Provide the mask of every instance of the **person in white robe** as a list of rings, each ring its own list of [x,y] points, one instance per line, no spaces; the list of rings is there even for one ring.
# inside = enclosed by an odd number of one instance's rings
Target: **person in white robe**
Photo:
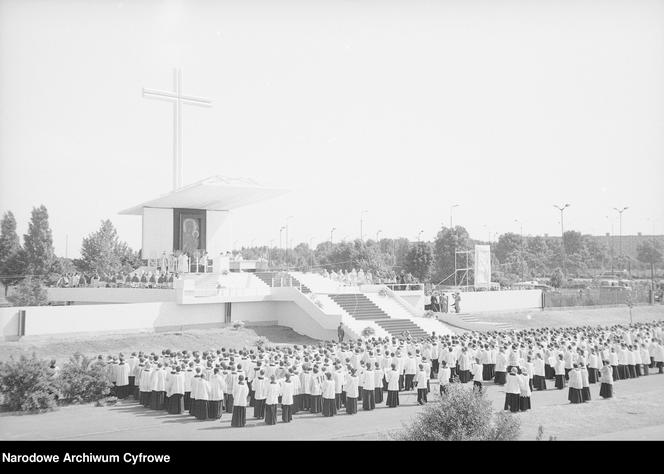
[[[265,416],[264,417],[265,423],[269,425],[275,425],[277,422],[277,415],[278,401],[280,394],[281,388],[276,380],[276,376],[272,375],[269,382],[266,386]]]
[[[504,409],[513,412],[518,412],[520,408],[521,385],[517,367],[513,367],[507,377],[505,386],[506,394]]]
[[[447,362],[443,360],[441,363],[438,374],[439,390],[441,396],[447,393],[447,389],[450,383],[451,379],[451,371],[449,367],[447,367]]]
[[[248,401],[248,388],[244,379],[244,375],[240,375],[233,389],[233,400],[234,400],[232,416],[231,426],[236,427],[244,427],[246,424],[246,408]]]
[[[599,396],[605,399],[613,397],[613,369],[611,365],[609,360],[604,360],[602,368],[600,370],[600,389]]]
[[[475,357],[475,362],[472,367],[471,371],[473,378],[473,391],[477,390],[480,394],[482,391],[482,384],[484,372],[483,364],[481,364],[481,360],[479,357]]]
[[[254,412],[253,416],[258,419],[263,419],[265,416],[265,407],[267,396],[267,385],[268,383],[265,377],[265,371],[261,369],[257,378],[253,380],[252,388],[254,391]]]
[[[328,417],[333,416],[337,414],[336,401],[336,384],[332,374],[333,373],[327,372],[325,374],[325,379],[322,386],[322,412],[323,416]]]
[[[222,405],[226,388],[224,379],[219,368],[214,368],[213,373],[209,381],[210,389],[210,399],[208,405],[209,412],[208,414],[210,419],[220,419],[222,415]]]
[[[125,362],[123,358],[120,358],[117,366],[116,373],[116,384],[117,396],[119,399],[123,399],[127,398],[130,394],[129,376],[131,370],[129,365]]]
[[[393,408],[399,406],[399,389],[400,375],[397,369],[397,364],[391,363],[391,369],[386,374],[387,385],[388,391],[386,402],[386,406]]]
[[[383,389],[384,371],[381,367],[380,361],[379,363],[378,361],[374,363],[374,371],[373,369],[374,377],[374,399],[375,404],[379,404],[383,402]]]
[[[583,386],[582,381],[581,374],[577,364],[576,363],[572,365],[572,369],[569,373],[569,386],[568,399],[571,403],[576,404],[583,402],[582,391]]]
[[[588,372],[586,368],[582,362],[577,365],[579,365],[579,371],[581,379],[582,385],[582,390],[581,394],[583,403],[591,400],[590,388]]]
[[[525,367],[524,367],[521,374],[517,375],[519,382],[520,391],[519,402],[519,411],[528,411],[531,407],[531,395],[530,380]]]
[[[168,413],[171,414],[182,414],[184,411],[184,387],[185,375],[180,366],[175,366],[175,374],[171,377],[169,387],[169,393],[170,391]]]
[[[286,372],[285,377],[280,386],[281,403],[282,417],[282,422],[290,423],[292,420],[294,401],[294,386],[293,382],[291,378],[291,372]]]
[[[351,367],[349,372],[347,373],[346,378],[344,385],[346,393],[346,400],[345,405],[347,414],[357,414],[357,405],[359,393],[358,389],[359,385],[359,382],[356,369]]]
[[[150,383],[151,389],[151,395],[150,408],[154,410],[163,410],[165,402],[165,375],[162,364],[158,362],[156,370],[152,371]]]

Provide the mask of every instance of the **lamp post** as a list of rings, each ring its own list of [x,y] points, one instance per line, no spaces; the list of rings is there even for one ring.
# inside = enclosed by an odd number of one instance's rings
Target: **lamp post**
[[[519,224],[520,226],[520,256],[521,278],[522,283],[524,280],[524,260],[523,256],[524,250],[523,229],[523,222],[518,219],[514,219],[514,222]]]
[[[379,240],[379,236],[382,232],[382,230],[378,230],[376,234],[376,241],[378,244]]]
[[[333,243],[333,234],[336,229],[336,227],[333,227],[330,232],[330,242]]]
[[[294,217],[292,216],[288,216],[286,219],[286,223],[285,227],[286,231],[286,242],[287,250],[289,247],[289,220]]]
[[[360,239],[363,243],[363,220],[364,214],[368,212],[367,210],[363,210],[361,211],[360,226]]]
[[[460,206],[460,204],[455,204],[451,206],[450,207],[450,229],[452,229],[453,225],[453,223],[452,212],[454,208]]]
[[[418,234],[417,240],[419,244],[420,240],[421,234],[425,231],[421,230]]]
[[[280,248],[284,249],[283,248],[283,244],[282,235],[283,231],[287,228],[284,226],[283,225],[280,229]]]
[[[565,253],[564,232],[564,225],[563,216],[564,210],[571,205],[567,203],[567,204],[559,206],[556,205],[552,206],[560,211],[561,215],[561,243],[562,255],[563,271],[563,275],[565,276],[567,275],[566,270],[566,257]]]
[[[626,206],[621,209],[615,208],[616,207],[612,208],[619,213],[619,249],[621,260],[621,264],[622,262],[623,257],[622,240],[622,213],[629,208]]]

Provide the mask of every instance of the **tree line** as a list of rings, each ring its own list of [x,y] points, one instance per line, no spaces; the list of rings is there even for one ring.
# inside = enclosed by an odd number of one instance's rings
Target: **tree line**
[[[312,248],[306,243],[301,243],[291,249],[262,246],[241,248],[240,252],[244,259],[267,258],[273,269],[348,271],[361,268],[384,280],[393,280],[402,274],[409,274],[420,282],[454,284],[455,252],[468,251],[468,266],[473,267],[474,245],[488,242],[471,239],[464,226],[447,227],[443,225],[432,242],[410,241],[406,238],[333,242],[323,242]],[[111,220],[103,220],[98,230],[82,238],[80,259],[68,259],[56,256],[46,207],[42,205],[33,209],[22,244],[16,230],[16,220],[11,210],[5,213],[0,223],[0,280],[6,289],[22,282],[25,291],[39,294],[39,284],[53,284],[62,275],[76,272],[99,276],[102,280],[106,277],[135,270],[142,264],[140,254],[121,241]],[[502,234],[497,241],[491,244],[492,281],[508,287],[516,282],[546,277],[559,281],[562,267],[566,268],[568,277],[592,277],[612,267],[626,268],[626,257],[611,257],[607,245],[577,231],[570,230],[563,233],[564,255],[560,239],[538,236],[523,236],[513,233]],[[635,268],[654,268],[662,262],[662,245],[654,240],[641,243],[638,248],[638,261],[633,263]],[[458,255],[459,266],[466,265],[466,254]],[[469,280],[472,285],[472,271]]]

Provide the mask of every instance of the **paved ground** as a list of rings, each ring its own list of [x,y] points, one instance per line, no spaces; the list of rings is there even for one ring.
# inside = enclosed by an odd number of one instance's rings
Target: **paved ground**
[[[221,421],[199,421],[187,415],[172,415],[147,409],[129,400],[112,407],[95,407],[91,405],[68,407],[40,415],[0,415],[0,440],[192,440],[198,439],[217,440],[380,440],[389,439],[389,433],[399,429],[413,418],[421,408],[416,404],[415,394],[401,394],[401,407],[391,409],[382,405],[372,412],[359,411],[357,415],[351,416],[343,413],[333,418],[325,418],[320,415],[296,414],[292,423],[270,426],[252,418],[253,409],[248,410],[247,427],[240,429],[230,427],[230,414],[224,414]],[[552,435],[561,440],[602,439],[635,439],[664,440],[664,405],[661,394],[664,390],[664,375],[653,375],[630,381],[620,381],[615,384],[615,397],[607,401],[598,397],[599,385],[591,386],[593,401],[579,405],[572,405],[567,402],[567,391],[550,390],[534,393],[532,399],[533,409],[527,412],[515,414],[521,421],[523,440],[535,440],[539,425],[543,426],[545,439]],[[504,402],[504,389],[488,383],[487,394],[496,409],[501,409]],[[436,399],[437,385],[432,387],[432,399]]]

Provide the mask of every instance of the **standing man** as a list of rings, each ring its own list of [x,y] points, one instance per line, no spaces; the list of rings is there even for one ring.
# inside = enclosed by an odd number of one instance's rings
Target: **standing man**
[[[345,335],[345,331],[344,330],[341,321],[340,323],[337,330],[338,334],[338,337],[339,343],[342,343]]]
[[[277,412],[278,400],[280,392],[280,386],[277,384],[275,375],[270,376],[270,382],[267,386],[267,391],[265,415],[265,423],[269,425],[275,425],[277,421]]]

